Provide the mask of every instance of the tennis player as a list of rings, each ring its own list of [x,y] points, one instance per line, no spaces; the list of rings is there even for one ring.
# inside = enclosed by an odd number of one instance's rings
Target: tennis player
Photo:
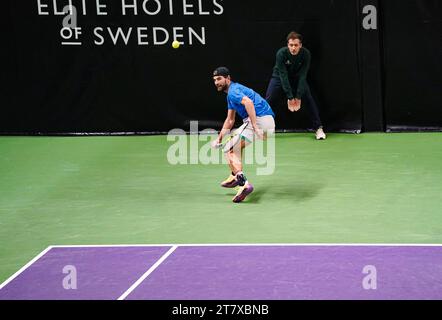
[[[275,129],[274,112],[268,103],[257,93],[251,89],[231,80],[230,71],[225,67],[218,67],[213,73],[214,84],[219,92],[225,92],[227,95],[227,117],[215,143],[221,143],[224,136],[229,133],[234,125],[236,113],[248,124],[240,135],[240,139],[238,145],[226,152],[226,156],[231,173],[229,177],[221,183],[221,187],[232,188],[239,186],[239,190],[232,200],[236,203],[243,201],[254,189],[252,184],[248,182],[246,177],[243,172],[242,163],[242,150],[248,145],[253,142],[255,138],[266,139],[269,134],[273,134]]]

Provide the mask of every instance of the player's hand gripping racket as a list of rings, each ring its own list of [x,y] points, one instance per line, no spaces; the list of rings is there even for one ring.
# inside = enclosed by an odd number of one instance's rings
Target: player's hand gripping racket
[[[250,122],[246,121],[237,129],[233,131],[229,137],[224,141],[226,142],[214,144],[215,149],[220,149],[222,148],[224,153],[226,153],[230,151],[239,143],[241,139],[241,135]]]

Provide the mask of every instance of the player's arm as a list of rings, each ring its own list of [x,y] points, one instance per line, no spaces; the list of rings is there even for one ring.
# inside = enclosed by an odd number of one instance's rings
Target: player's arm
[[[291,112],[298,111],[300,108],[300,100],[296,99],[295,99],[288,77],[289,79],[288,71],[285,65],[285,60],[286,58],[282,52],[281,51],[277,53],[276,58],[276,65],[279,71],[280,79],[283,90],[285,93],[287,97],[288,108]]]
[[[247,112],[254,131],[258,134],[259,137],[262,137],[261,131],[258,127],[257,124],[256,113],[253,101],[249,98],[246,96],[244,96],[241,102],[242,105],[244,105]]]
[[[252,100],[246,96],[245,95],[242,99],[241,104],[244,105],[247,112],[249,116],[250,121],[252,125],[253,129],[257,129],[256,116],[255,108]]]
[[[287,69],[284,62],[285,62],[284,56],[282,52],[278,52],[276,56],[276,65],[279,71],[280,79],[283,90],[287,96],[288,100],[290,100],[294,99],[294,97],[291,86],[290,85],[288,73]]]
[[[301,99],[305,92],[306,86],[307,88],[307,84],[306,80],[308,71],[310,67],[310,62],[311,58],[310,54],[307,50],[306,52],[306,56],[304,61],[298,74],[299,79],[297,91],[294,99],[288,101],[289,109],[291,111],[298,111],[301,107]]]
[[[227,116],[225,120],[222,128],[217,139],[218,143],[222,143],[221,142],[225,134],[228,134],[234,125],[235,121],[235,119],[236,111],[232,109],[228,109],[228,111]]]

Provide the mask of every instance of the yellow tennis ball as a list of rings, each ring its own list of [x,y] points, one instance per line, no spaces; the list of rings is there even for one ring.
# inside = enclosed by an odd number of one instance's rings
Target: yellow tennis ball
[[[175,40],[175,41],[172,42],[172,47],[175,49],[179,48],[180,44],[179,42]]]

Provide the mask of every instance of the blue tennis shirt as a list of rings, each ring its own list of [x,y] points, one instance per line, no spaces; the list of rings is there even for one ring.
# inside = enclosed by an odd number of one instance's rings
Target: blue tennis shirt
[[[245,95],[246,96],[251,99],[254,105],[255,109],[256,116],[260,117],[268,115],[275,117],[274,113],[267,101],[264,99],[257,93],[253,90],[238,83],[231,82],[228,92],[227,97],[228,109],[235,110],[240,116],[243,119],[247,118],[248,116],[245,106],[240,103]]]

